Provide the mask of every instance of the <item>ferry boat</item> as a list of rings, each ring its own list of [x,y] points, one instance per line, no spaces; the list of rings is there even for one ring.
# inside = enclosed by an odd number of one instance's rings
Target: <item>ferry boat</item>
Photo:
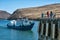
[[[24,20],[16,21],[18,20],[13,20],[8,23],[7,26],[8,28],[20,30],[31,30],[33,28],[34,24],[34,22],[32,21],[26,20],[22,19]],[[20,25],[17,25],[18,24]]]

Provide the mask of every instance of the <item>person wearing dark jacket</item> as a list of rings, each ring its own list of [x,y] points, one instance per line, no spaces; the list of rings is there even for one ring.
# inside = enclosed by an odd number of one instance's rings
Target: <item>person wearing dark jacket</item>
[[[41,15],[42,19],[44,16],[43,12]]]
[[[51,10],[50,12],[50,18],[54,17],[53,16],[53,12]]]

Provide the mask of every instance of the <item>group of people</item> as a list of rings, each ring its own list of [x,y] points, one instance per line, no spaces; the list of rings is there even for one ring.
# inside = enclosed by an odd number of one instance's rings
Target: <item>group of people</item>
[[[57,15],[55,14],[51,11],[49,12],[48,10],[46,14],[48,18],[53,18]],[[45,17],[43,12],[41,15],[42,18]]]

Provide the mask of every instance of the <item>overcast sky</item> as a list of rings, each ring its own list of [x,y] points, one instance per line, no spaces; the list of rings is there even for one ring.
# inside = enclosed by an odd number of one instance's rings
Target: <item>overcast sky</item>
[[[0,0],[0,10],[3,10],[8,12],[12,14],[16,9],[18,9],[30,7],[34,7],[47,5],[49,4],[60,3],[60,0]]]

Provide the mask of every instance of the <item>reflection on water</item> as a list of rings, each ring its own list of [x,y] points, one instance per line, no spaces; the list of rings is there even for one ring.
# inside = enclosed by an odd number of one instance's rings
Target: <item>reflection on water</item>
[[[23,31],[11,29],[8,29],[6,25],[8,22],[7,20],[0,20],[0,40],[38,40],[38,33],[37,28],[38,30],[38,23],[40,23],[35,21],[35,24],[31,31]]]
[[[6,30],[2,29],[2,31],[0,28],[0,40],[5,40],[3,39],[10,40],[33,40],[34,39],[33,36],[33,32],[31,31],[26,31],[22,32],[24,31],[12,30],[13,29],[9,30],[5,29]]]

